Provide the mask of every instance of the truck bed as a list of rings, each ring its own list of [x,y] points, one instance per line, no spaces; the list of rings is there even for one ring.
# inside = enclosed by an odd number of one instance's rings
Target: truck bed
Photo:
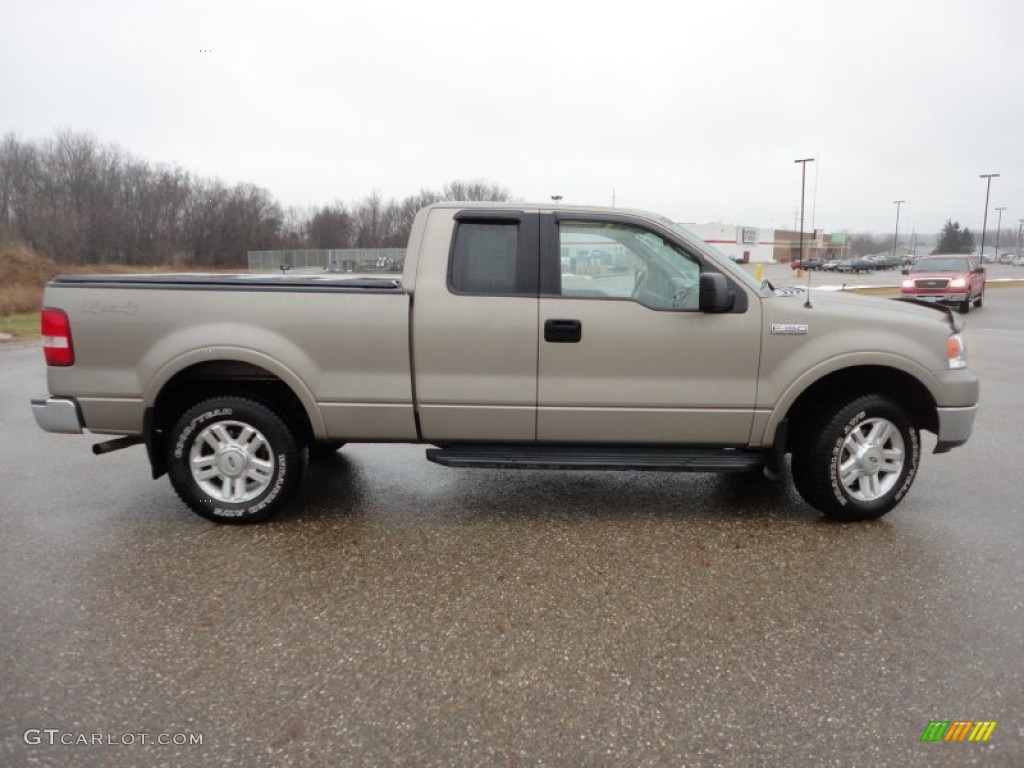
[[[397,293],[402,291],[400,276],[382,277],[327,274],[302,274],[298,275],[169,273],[162,274],[74,275],[60,275],[54,278],[53,283],[59,285],[86,285],[92,288],[166,288],[202,290],[231,290],[336,291]]]
[[[70,318],[77,364],[69,368],[52,367],[47,371],[52,395],[76,395],[87,427],[93,431],[120,434],[141,434],[144,412],[170,377],[195,366],[224,366],[223,361],[237,361],[232,377],[251,376],[262,371],[289,384],[312,415],[314,435],[324,440],[342,432],[346,438],[416,439],[412,402],[409,326],[409,296],[396,278],[330,275],[288,276],[233,274],[160,274],[57,276],[46,289],[44,305],[62,308]]]

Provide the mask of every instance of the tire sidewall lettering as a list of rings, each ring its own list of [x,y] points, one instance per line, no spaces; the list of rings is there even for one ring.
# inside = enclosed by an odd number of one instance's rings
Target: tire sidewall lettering
[[[910,461],[904,465],[907,470],[905,478],[899,489],[896,493],[894,497],[897,501],[901,500],[912,484],[916,474],[919,463],[920,453],[920,445],[919,436],[916,430],[910,430],[911,455]]]
[[[274,484],[256,504],[246,507],[235,508],[213,507],[213,515],[236,518],[256,514],[272,503],[279,494],[287,478],[287,463],[286,454],[282,453],[277,456],[277,474]]]
[[[233,408],[217,408],[203,413],[197,416],[183,429],[179,435],[175,445],[174,458],[179,460],[183,457],[186,444],[189,442],[189,439],[199,426],[209,420],[223,416],[229,416],[233,415]]]
[[[848,504],[849,500],[841,484],[839,476],[839,465],[845,441],[856,427],[867,418],[867,410],[861,410],[849,420],[833,444],[830,459],[830,483],[833,494],[837,502],[844,507]]]

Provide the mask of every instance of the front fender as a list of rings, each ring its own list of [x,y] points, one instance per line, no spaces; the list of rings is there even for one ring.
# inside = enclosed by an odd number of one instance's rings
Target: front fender
[[[756,442],[757,432],[752,433],[756,444],[772,446],[778,428],[798,398],[812,386],[828,376],[842,371],[860,367],[887,368],[909,375],[922,384],[932,396],[933,401],[939,401],[942,386],[935,372],[910,359],[890,353],[864,352],[854,352],[840,355],[824,360],[804,372],[785,387],[765,421],[763,430],[760,434],[760,443]]]

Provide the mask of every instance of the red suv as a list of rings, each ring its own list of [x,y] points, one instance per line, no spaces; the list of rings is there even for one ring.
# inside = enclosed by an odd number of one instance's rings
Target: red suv
[[[983,303],[986,278],[985,270],[972,256],[959,254],[941,255],[921,257],[913,267],[903,270],[904,278],[901,285],[901,294],[925,300],[955,305],[963,315],[969,312],[972,304],[976,307],[981,307]]]

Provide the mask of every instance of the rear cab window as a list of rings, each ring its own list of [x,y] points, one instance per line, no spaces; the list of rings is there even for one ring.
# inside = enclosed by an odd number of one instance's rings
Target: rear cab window
[[[525,215],[515,212],[507,214],[472,211],[457,215],[449,263],[448,286],[452,293],[463,295],[523,296],[537,297],[538,267],[536,216]]]

